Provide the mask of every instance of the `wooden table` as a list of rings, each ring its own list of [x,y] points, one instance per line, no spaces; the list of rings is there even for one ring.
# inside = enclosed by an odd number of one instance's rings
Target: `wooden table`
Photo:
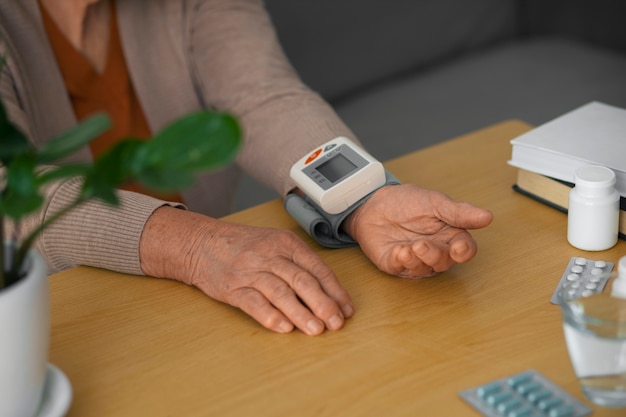
[[[624,240],[608,251],[593,253],[576,250],[566,242],[566,215],[512,191],[516,170],[506,164],[511,152],[509,140],[531,128],[523,122],[508,121],[391,161],[385,165],[402,180],[444,191],[454,198],[492,209],[496,218],[490,227],[473,233],[479,243],[478,257],[435,278],[408,280],[393,278],[377,270],[357,249],[328,250],[315,245],[284,212],[280,201],[274,201],[228,216],[228,220],[256,225],[291,229],[303,237],[332,266],[354,300],[356,313],[343,330],[311,338],[297,331],[287,335],[273,334],[233,307],[213,301],[196,289],[167,280],[129,276],[82,266],[51,276],[52,326],[50,361],[62,369],[73,383],[74,397],[69,416],[148,416],[153,417],[190,416],[480,416],[458,396],[460,390],[533,368],[594,408],[594,416],[624,416],[624,411],[595,407],[583,399],[564,345],[559,308],[548,301],[570,257],[579,256],[616,262],[626,251]]]

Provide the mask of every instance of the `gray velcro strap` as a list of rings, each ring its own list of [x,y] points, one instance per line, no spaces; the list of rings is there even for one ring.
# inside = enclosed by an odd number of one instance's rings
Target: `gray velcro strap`
[[[362,198],[342,213],[336,214],[330,214],[326,212],[314,202],[305,196],[304,198],[292,193],[286,196],[284,202],[285,209],[308,234],[321,245],[330,248],[340,248],[354,246],[358,244],[340,228],[344,219],[366,201],[379,189],[377,189]],[[385,169],[386,181],[384,185],[397,185],[401,182],[392,174]]]

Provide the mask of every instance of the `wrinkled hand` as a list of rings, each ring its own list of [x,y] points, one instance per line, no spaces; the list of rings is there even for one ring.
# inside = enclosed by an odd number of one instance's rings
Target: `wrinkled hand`
[[[310,335],[321,334],[325,329],[336,330],[343,327],[344,320],[352,316],[353,306],[348,294],[339,283],[333,271],[299,238],[289,231],[248,226],[221,221],[190,212],[163,206],[155,212],[149,220],[144,231],[140,246],[141,265],[145,274],[153,276],[173,278],[195,286],[211,297],[239,308],[270,330],[283,333],[290,332],[296,327]]]
[[[466,203],[456,202],[441,192],[426,189],[410,184],[383,187],[346,219],[343,226],[345,231],[358,242],[362,250],[380,270],[393,275],[406,278],[417,278],[431,276],[447,270],[457,263],[464,263],[473,258],[477,251],[477,244],[467,230],[485,227],[491,223],[493,217],[491,212]]]

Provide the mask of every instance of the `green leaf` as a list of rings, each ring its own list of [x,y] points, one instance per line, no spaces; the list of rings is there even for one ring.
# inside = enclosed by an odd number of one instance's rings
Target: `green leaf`
[[[43,197],[37,193],[23,194],[16,192],[16,190],[10,190],[5,193],[0,200],[0,212],[5,215],[15,220],[18,220],[27,215],[37,211],[43,203]]]
[[[134,149],[135,153],[129,163],[132,178],[147,188],[159,191],[168,191],[184,188],[193,184],[193,173],[203,170],[214,169],[230,162],[234,159],[240,144],[241,130],[236,120],[227,114],[202,111],[182,117],[162,130],[151,140]]]
[[[128,138],[119,142],[99,156],[94,163],[92,168],[85,176],[85,182],[82,192],[82,196],[87,199],[92,198],[96,198],[112,205],[118,205],[117,189],[133,176],[131,176],[132,167],[141,148],[147,143],[143,140],[135,138]]]
[[[0,162],[5,165],[9,165],[12,160],[19,155],[30,152],[34,152],[34,149],[24,134],[20,131],[5,118],[4,122],[0,122],[0,136],[1,140],[0,145]],[[0,109],[4,107],[0,105]]]
[[[0,99],[0,136],[1,140],[0,147],[0,162],[6,166],[11,162],[11,160],[21,154],[27,153],[34,150],[34,148],[30,143],[26,137],[9,119],[3,102]],[[6,58],[3,54],[0,58],[0,72],[5,64]]]
[[[85,178],[84,184],[81,193],[81,198],[85,200],[94,199],[99,199],[111,205],[116,206],[120,203],[116,192],[116,187],[112,185],[106,175],[101,175],[102,173],[96,170],[92,170]]]
[[[91,165],[85,164],[73,164],[69,165],[65,165],[56,167],[48,169],[44,172],[39,174],[39,180],[42,185],[49,182],[58,180],[84,176],[88,174],[92,168]]]
[[[111,122],[108,116],[104,114],[97,114],[83,121],[73,128],[47,142],[38,149],[38,164],[49,164],[73,153],[83,147],[103,132],[110,128]]]
[[[177,169],[193,172],[202,170],[218,168],[232,161],[236,155],[240,144],[241,130],[236,120],[228,114],[205,112],[197,112],[179,119],[162,130],[152,140],[148,142],[144,151],[142,165],[152,167],[160,167],[172,170]]]
[[[193,185],[194,179],[192,174],[183,170],[169,170],[161,168],[157,169],[147,168],[134,176],[135,180],[147,188],[164,192],[173,191],[186,188]]]
[[[94,169],[98,174],[101,180],[107,182],[113,187],[118,187],[128,180],[132,173],[134,164],[137,159],[141,148],[147,143],[143,140],[135,138],[128,138],[123,141],[119,142],[100,156],[94,163]]]
[[[24,154],[17,157],[7,166],[6,173],[6,190],[15,190],[17,193],[26,194],[38,188],[38,182],[35,170],[36,170],[36,165],[34,156],[31,154]]]
[[[38,210],[43,202],[43,197],[37,194],[25,195],[16,193],[15,191],[9,191],[4,195],[0,201],[0,209],[4,215],[14,220],[18,220]]]
[[[0,212],[14,219],[18,219],[37,210],[44,203],[39,191],[39,181],[35,171],[36,167],[35,158],[31,153],[17,156],[6,168],[6,185],[0,201]]]

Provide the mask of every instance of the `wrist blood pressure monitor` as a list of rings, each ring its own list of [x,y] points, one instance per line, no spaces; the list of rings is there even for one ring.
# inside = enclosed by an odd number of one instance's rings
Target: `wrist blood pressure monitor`
[[[290,175],[300,189],[314,202],[325,211],[330,214],[337,214],[346,210],[362,198],[387,183],[383,165],[364,150],[345,137],[337,137],[321,146],[302,158],[291,167]]]

